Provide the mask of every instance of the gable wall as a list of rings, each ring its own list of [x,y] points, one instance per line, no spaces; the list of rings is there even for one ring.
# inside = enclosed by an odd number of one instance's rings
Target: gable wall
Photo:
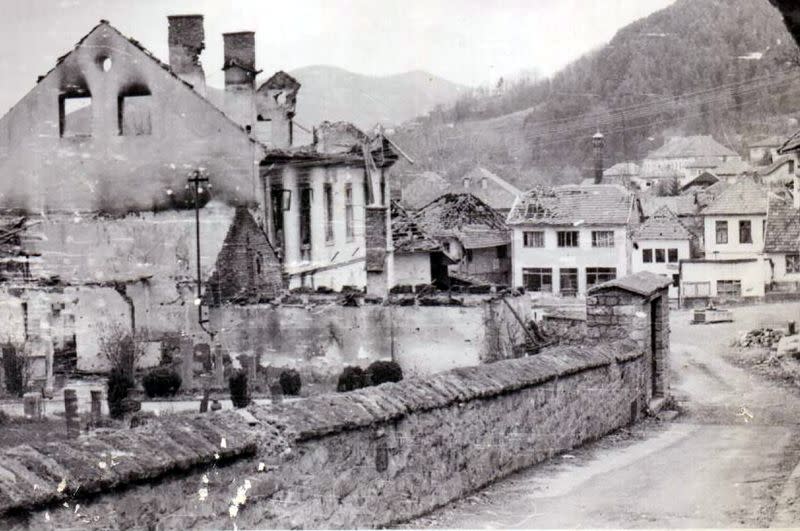
[[[260,148],[222,114],[109,26],[101,25],[91,32],[80,47],[68,56],[0,120],[0,208],[24,208],[32,210],[132,210],[149,208],[168,199],[167,190],[184,191],[189,171],[200,167],[206,168],[214,188],[215,197],[238,203],[255,201],[257,174],[254,160],[261,155]],[[118,124],[118,95],[133,84],[146,86],[152,94],[152,135],[120,136]],[[59,131],[59,94],[84,83],[92,94],[90,113],[91,137],[61,138]],[[103,71],[101,64],[105,56],[113,62],[108,73]]]

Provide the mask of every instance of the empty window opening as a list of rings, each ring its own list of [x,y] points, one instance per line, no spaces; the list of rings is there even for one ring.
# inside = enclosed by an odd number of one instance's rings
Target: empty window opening
[[[300,227],[301,249],[301,259],[306,261],[310,260],[311,254],[311,209],[313,190],[307,187],[301,189],[300,198]]]
[[[332,243],[334,240],[334,236],[333,193],[333,188],[331,183],[324,183],[325,219],[325,238],[327,243]]]
[[[663,249],[656,249],[655,252],[655,262],[658,263],[664,263],[665,261],[665,250]]]
[[[668,250],[668,262],[673,263],[679,262],[678,261],[678,249],[672,248]]]
[[[653,261],[653,250],[651,249],[643,249],[642,251],[643,263],[652,263]]]
[[[107,57],[105,57],[100,59],[100,63],[101,69],[105,72],[109,72],[111,69],[113,65],[111,58]]]
[[[346,236],[347,240],[350,241],[354,239],[354,215],[353,192],[353,188],[351,183],[347,183],[345,186],[345,214]]]
[[[753,243],[752,237],[751,222],[748,220],[739,220],[739,242],[743,244],[749,244]]]
[[[152,118],[153,109],[152,96],[147,88],[141,87],[136,87],[129,90],[119,96],[118,101],[118,116],[119,134],[123,136],[139,136],[152,134]]]
[[[62,95],[59,99],[59,113],[60,137],[87,137],[91,136],[92,124],[92,111],[91,109],[92,99],[90,94],[82,95]]]
[[[577,295],[578,291],[578,268],[562,268],[560,271],[560,295],[565,296],[572,297]]]

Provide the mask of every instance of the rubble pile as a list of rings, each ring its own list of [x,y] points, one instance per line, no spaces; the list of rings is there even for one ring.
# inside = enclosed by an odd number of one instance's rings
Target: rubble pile
[[[784,332],[780,330],[776,330],[771,328],[759,328],[741,334],[737,341],[737,345],[743,347],[755,347],[759,346],[763,347],[772,348],[784,337]]]

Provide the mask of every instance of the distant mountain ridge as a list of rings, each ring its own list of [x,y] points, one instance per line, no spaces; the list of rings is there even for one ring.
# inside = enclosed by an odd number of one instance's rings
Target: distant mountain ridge
[[[396,171],[434,171],[454,182],[477,165],[483,166],[523,188],[539,182],[577,182],[592,172],[591,137],[599,128],[606,138],[605,167],[627,160],[639,160],[671,135],[711,134],[720,142],[744,154],[746,142],[762,135],[785,135],[797,126],[800,111],[800,55],[777,10],[766,0],[677,0],[674,4],[621,28],[608,44],[585,55],[550,78],[506,84],[489,93],[467,92],[446,110],[419,119],[398,131],[394,139],[418,162],[413,169],[398,163]]]

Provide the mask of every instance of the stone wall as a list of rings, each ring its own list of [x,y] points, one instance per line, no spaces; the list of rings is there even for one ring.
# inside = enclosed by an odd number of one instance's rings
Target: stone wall
[[[232,413],[180,416],[123,433],[107,432],[60,444],[33,443],[0,452],[0,505],[4,527],[159,528],[324,528],[388,526],[433,509],[509,474],[608,433],[637,419],[645,401],[647,368],[641,350],[629,342],[591,348],[559,347],[532,357],[467,368],[348,393],[320,396],[289,404],[250,407],[251,421]]]

